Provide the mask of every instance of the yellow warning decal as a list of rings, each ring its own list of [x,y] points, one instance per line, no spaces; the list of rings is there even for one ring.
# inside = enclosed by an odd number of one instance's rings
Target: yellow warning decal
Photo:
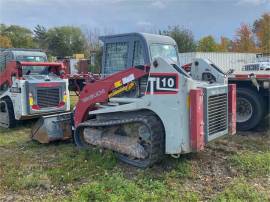
[[[34,102],[33,97],[29,97],[29,104],[30,106],[34,105]]]
[[[114,83],[114,87],[117,88],[123,85],[121,80],[118,81]]]
[[[131,82],[124,86],[114,90],[110,93],[109,93],[108,97],[110,98],[119,94],[124,93],[122,92],[127,92],[131,90],[136,86],[135,82]]]

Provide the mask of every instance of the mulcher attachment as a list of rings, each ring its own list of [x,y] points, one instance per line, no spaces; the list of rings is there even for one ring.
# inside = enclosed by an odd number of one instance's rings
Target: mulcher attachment
[[[49,143],[53,141],[70,139],[72,136],[72,113],[61,113],[63,114],[50,115],[41,117],[35,124],[32,128],[31,133],[31,139],[35,140],[41,143]]]

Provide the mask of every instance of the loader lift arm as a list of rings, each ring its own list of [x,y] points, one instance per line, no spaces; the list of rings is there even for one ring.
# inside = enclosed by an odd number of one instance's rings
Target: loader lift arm
[[[76,127],[87,119],[89,111],[95,109],[95,104],[98,103],[103,103],[107,102],[109,97],[109,93],[113,90],[125,84],[138,79],[148,74],[150,67],[148,66],[135,66],[137,67],[132,67],[120,72],[119,72],[90,84],[86,84],[82,91],[81,90],[79,101],[76,106],[76,108],[74,114],[74,123],[75,127]]]

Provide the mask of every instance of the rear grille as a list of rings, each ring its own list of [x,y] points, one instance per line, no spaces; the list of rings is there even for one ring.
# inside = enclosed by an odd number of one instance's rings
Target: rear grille
[[[208,131],[209,136],[213,135],[219,132],[223,131],[227,129],[227,93],[222,94],[214,95],[208,97],[208,121],[207,125]]]
[[[60,89],[58,88],[40,88],[38,89],[37,90],[37,103],[40,108],[44,108],[53,107],[59,106],[58,105],[60,101]]]

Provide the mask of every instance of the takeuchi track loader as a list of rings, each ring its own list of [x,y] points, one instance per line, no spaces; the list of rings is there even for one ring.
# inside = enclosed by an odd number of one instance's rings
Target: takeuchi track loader
[[[175,41],[171,37],[148,34],[133,33],[109,36],[102,39],[104,43],[103,60],[103,72],[112,74],[94,82],[86,84],[80,93],[80,97],[73,112],[74,142],[80,148],[98,147],[112,150],[116,152],[119,159],[129,164],[139,167],[148,167],[162,159],[165,154],[170,154],[176,157],[183,153],[196,152],[202,150],[208,142],[228,134],[235,134],[236,96],[235,85],[228,85],[226,75],[217,67],[208,61],[199,59],[194,62],[194,71],[191,78],[178,64],[178,53]],[[38,136],[41,128],[45,132],[50,122],[51,117],[44,117],[43,122],[34,127],[33,137]],[[51,126],[47,136],[60,135],[51,129],[54,128],[62,134],[60,121],[55,122],[55,126]],[[202,75],[196,69],[204,68],[209,75]],[[132,67],[126,69],[125,64]]]

